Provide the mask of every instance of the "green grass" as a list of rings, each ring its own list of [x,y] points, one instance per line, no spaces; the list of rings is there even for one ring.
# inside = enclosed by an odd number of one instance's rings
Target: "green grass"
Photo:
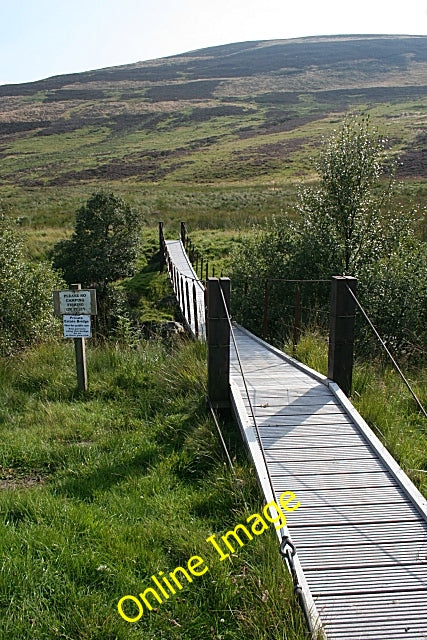
[[[248,543],[223,563],[205,541],[213,533],[220,535],[262,508],[262,497],[233,425],[223,426],[235,465],[237,479],[227,468],[214,425],[205,411],[205,352],[202,345],[189,342],[167,347],[153,340],[133,349],[111,346],[88,349],[89,391],[85,397],[76,393],[73,350],[70,344],[50,344],[0,363],[0,541],[1,557],[0,600],[3,613],[0,623],[0,638],[93,640],[162,639],[299,640],[305,638],[302,617],[295,603],[291,583],[279,555],[277,539],[272,529]],[[137,594],[150,585],[150,576],[162,570],[166,575],[195,555],[202,556],[210,570],[133,624],[124,621],[117,612],[117,602],[126,594]]]

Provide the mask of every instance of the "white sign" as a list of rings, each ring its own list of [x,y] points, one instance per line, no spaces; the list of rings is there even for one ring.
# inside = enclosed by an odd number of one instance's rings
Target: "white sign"
[[[84,314],[91,315],[91,295],[89,290],[80,290],[76,291],[59,291],[60,313],[63,314]]]
[[[79,290],[57,291],[53,291],[54,307],[55,313],[58,315],[97,315],[96,300],[96,289],[89,289],[87,290]]]
[[[90,315],[63,315],[64,338],[91,338],[91,328]]]

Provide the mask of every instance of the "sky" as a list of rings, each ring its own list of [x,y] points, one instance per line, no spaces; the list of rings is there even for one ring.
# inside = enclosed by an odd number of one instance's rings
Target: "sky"
[[[245,41],[279,39],[319,35],[348,34],[400,34],[427,35],[427,0],[408,0],[398,2],[391,0],[265,0],[0,0],[0,84],[28,82],[56,75],[90,70],[164,57],[206,47]]]

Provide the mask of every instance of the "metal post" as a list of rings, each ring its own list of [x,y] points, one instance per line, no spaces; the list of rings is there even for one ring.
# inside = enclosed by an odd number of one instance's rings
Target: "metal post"
[[[347,286],[355,293],[358,279],[347,276],[333,276],[331,286],[330,328],[329,341],[328,366],[328,377],[339,385],[342,390],[348,397],[351,393],[352,381],[354,334],[355,314],[355,302],[348,290]]]
[[[217,409],[226,409],[230,407],[229,391],[230,349],[230,327],[228,317],[230,305],[230,278],[207,278],[207,324],[208,346],[208,396],[213,407]],[[223,306],[225,298],[226,308]]]
[[[74,343],[76,362],[76,368],[78,388],[79,391],[87,391],[87,371],[86,367],[85,344],[85,338],[74,338]],[[70,287],[71,290],[76,291],[81,290],[81,284],[79,283],[77,284],[71,284]]]

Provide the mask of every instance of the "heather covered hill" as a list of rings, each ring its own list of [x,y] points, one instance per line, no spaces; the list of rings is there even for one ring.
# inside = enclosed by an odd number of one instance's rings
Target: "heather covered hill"
[[[166,188],[184,185],[234,185],[288,184],[310,176],[311,166],[309,159],[322,135],[328,135],[347,112],[369,112],[388,137],[392,151],[401,156],[401,176],[415,181],[426,177],[425,128],[427,61],[427,36],[372,36],[354,35],[248,42],[210,48],[152,61],[56,77],[27,84],[0,86],[0,196],[11,198],[31,189],[41,190],[48,199],[57,197],[57,187],[78,188],[109,184],[112,188],[159,184]]]

